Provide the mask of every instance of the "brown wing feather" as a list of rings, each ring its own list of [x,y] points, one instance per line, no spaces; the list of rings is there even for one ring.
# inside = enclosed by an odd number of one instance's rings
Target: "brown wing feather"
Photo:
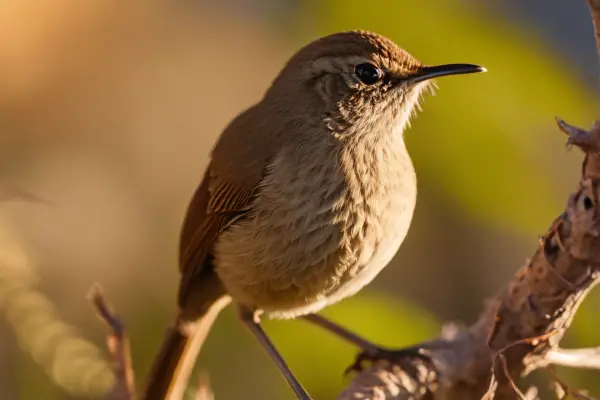
[[[209,167],[201,184],[195,192],[187,212],[180,238],[180,270],[182,274],[180,286],[180,303],[184,297],[191,282],[202,273],[207,266],[212,247],[219,234],[232,222],[244,214],[247,210],[256,187],[237,187],[230,182],[223,181],[212,175]]]
[[[181,274],[185,272],[189,265],[193,265],[197,263],[202,263],[207,253],[212,241],[207,241],[206,237],[214,236],[216,227],[213,220],[215,216],[208,213],[208,205],[210,200],[209,185],[209,171],[207,170],[203,178],[201,183],[196,190],[188,206],[180,236],[179,266]]]
[[[246,212],[256,188],[249,188],[237,187],[230,182],[224,181],[212,176],[208,169],[201,184],[196,191],[190,203],[181,233],[180,244],[180,271],[185,274],[190,268],[194,269],[202,265],[219,233],[233,220]]]
[[[179,293],[181,305],[188,291],[197,291],[189,288],[191,282],[195,285],[202,279],[201,275],[210,265],[212,248],[219,235],[229,225],[247,212],[276,148],[272,139],[254,123],[250,120],[254,114],[251,108],[237,117],[223,133],[212,152],[212,160],[189,205],[180,236],[180,271],[182,275]]]

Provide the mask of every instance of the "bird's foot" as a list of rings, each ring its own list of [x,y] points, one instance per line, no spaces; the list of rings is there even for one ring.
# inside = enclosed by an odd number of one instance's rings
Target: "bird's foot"
[[[363,364],[367,362],[372,363],[382,360],[397,364],[412,359],[418,358],[428,363],[432,362],[431,358],[426,349],[417,346],[400,349],[388,349],[381,347],[377,347],[366,350],[359,353],[354,362],[354,363],[345,370],[345,376],[352,372],[361,372],[363,369]]]

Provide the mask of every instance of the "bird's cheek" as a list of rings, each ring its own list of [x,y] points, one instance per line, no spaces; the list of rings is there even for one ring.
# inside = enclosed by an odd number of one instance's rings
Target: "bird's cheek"
[[[339,76],[331,74],[322,77],[317,84],[315,88],[319,96],[327,106],[331,104],[336,103],[343,97],[344,89],[346,85]]]

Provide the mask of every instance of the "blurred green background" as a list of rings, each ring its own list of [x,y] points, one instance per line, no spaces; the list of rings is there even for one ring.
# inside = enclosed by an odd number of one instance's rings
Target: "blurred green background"
[[[440,80],[437,95],[426,99],[423,111],[406,137],[419,175],[419,201],[411,233],[393,262],[371,286],[353,298],[328,309],[323,313],[381,344],[401,347],[438,334],[442,321],[474,322],[484,303],[535,249],[537,237],[562,210],[568,194],[576,187],[581,155],[564,150],[564,138],[553,125],[555,114],[584,127],[597,117],[597,66],[591,24],[584,1],[383,0],[371,4],[358,0],[222,0],[218,6],[207,1],[22,0],[3,4],[0,19],[0,187],[23,187],[53,202],[50,206],[13,202],[0,205],[0,309],[5,317],[0,322],[0,399],[82,399],[97,395],[112,382],[104,351],[104,329],[84,297],[93,283],[100,282],[111,302],[128,324],[137,378],[142,383],[175,307],[177,238],[185,207],[203,172],[212,143],[231,117],[257,100],[281,66],[298,47],[320,35],[347,29],[372,29],[390,37],[425,63],[471,62],[487,66],[488,74]],[[221,316],[201,356],[198,369],[207,371],[218,399],[293,399],[275,368],[229,310]],[[264,324],[290,365],[316,399],[332,399],[349,380],[341,375],[356,353],[353,348],[302,321],[268,321]],[[597,346],[600,297],[592,294],[577,317],[565,343],[570,346]],[[597,372],[559,371],[568,384],[600,393]],[[544,373],[537,376],[544,387]]]

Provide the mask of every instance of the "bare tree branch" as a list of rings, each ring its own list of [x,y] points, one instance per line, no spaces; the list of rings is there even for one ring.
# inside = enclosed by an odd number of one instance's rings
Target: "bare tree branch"
[[[545,361],[549,364],[557,365],[575,368],[596,369],[600,369],[600,347],[576,349],[569,350],[560,348],[550,350],[545,356]]]
[[[125,333],[125,328],[123,323],[110,309],[99,286],[94,286],[91,290],[89,296],[99,316],[106,324],[110,329],[107,338],[107,346],[114,365],[115,382],[113,386],[104,397],[105,400],[135,400],[137,397],[136,393],[134,371],[132,365],[129,341]],[[211,389],[208,374],[204,373],[199,373],[197,384],[194,396],[194,400],[215,400],[214,395]]]
[[[583,400],[599,400],[596,398],[591,396],[587,391],[579,390],[573,390],[568,387],[558,376],[555,371],[553,367],[549,366],[547,370],[552,376],[556,394],[558,399],[567,399],[570,395],[572,399]]]
[[[114,363],[115,383],[113,387],[106,396],[106,400],[131,400],[135,399],[135,381],[133,369],[131,363],[130,349],[129,342],[125,334],[125,330],[124,325],[118,317],[111,312],[99,287],[95,286],[91,291],[90,296],[91,300],[95,307],[99,316],[109,327],[110,331],[107,337],[107,347]]]

